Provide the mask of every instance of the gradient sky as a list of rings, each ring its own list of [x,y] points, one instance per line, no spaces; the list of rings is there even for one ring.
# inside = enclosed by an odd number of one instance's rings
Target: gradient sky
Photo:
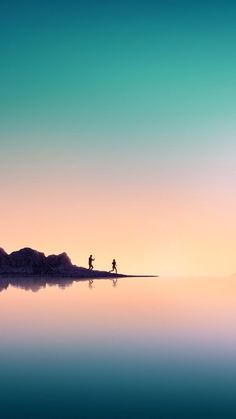
[[[1,149],[0,157],[1,213],[0,221],[1,245],[8,252],[28,245],[49,254],[66,250],[75,264],[86,265],[89,253],[95,254],[97,269],[108,268],[112,258],[116,256],[120,270],[130,273],[191,274],[229,274],[236,271],[236,193],[236,119],[236,6],[234,1],[206,1],[143,0],[97,1],[47,0],[17,1],[5,0],[0,4],[0,127]]]

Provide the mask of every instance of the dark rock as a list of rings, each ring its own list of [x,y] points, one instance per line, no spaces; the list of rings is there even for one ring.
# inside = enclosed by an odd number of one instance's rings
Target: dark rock
[[[35,274],[39,274],[44,273],[46,265],[45,261],[46,259],[45,255],[44,254],[29,248],[25,248],[18,251],[14,252],[9,255],[10,261],[10,265],[14,272],[15,271],[20,273]]]
[[[10,264],[10,260],[9,255],[3,250],[5,249],[0,248],[0,272],[7,272],[8,269]]]
[[[73,266],[70,259],[66,253],[64,251],[64,253],[57,255],[51,255],[46,258],[46,261],[48,273],[53,272],[57,273],[61,272],[62,273],[66,271],[70,271],[73,267]]]
[[[18,251],[12,252],[9,256],[4,250],[0,248],[0,275],[36,276],[49,276],[54,277],[56,276],[80,278],[96,278],[120,276],[125,276],[123,275],[116,275],[103,271],[91,271],[87,269],[73,265],[70,259],[66,253],[64,253],[57,255],[51,255],[46,257],[44,253],[29,248],[25,248]]]

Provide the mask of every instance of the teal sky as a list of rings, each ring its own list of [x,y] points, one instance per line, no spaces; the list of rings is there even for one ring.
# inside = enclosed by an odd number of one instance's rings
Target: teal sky
[[[234,1],[133,1],[74,1],[70,0],[1,1],[0,20],[1,58],[0,75],[1,90],[0,99],[0,128],[1,144],[0,169],[1,179],[7,179],[8,187],[20,177],[25,185],[28,179],[39,178],[41,172],[50,178],[71,177],[90,178],[97,182],[97,188],[103,188],[102,183],[108,181],[116,187],[121,182],[126,182],[131,188],[145,187],[145,182],[153,184],[169,181],[169,187],[176,190],[176,178],[194,179],[199,176],[199,186],[216,181],[234,187],[236,178],[235,170],[236,58],[235,48],[236,42],[236,6]]]
[[[28,154],[46,151],[46,155],[54,153],[78,153],[85,148],[96,161],[99,153],[111,155],[116,151],[118,158],[133,152],[138,160],[142,160],[144,150],[152,161],[153,153],[157,153],[161,161],[171,155],[186,155],[190,158],[197,154],[211,153],[218,140],[216,134],[220,131],[227,137],[235,127],[234,118],[236,107],[236,59],[235,48],[236,34],[235,25],[236,9],[232,2],[136,1],[107,2],[103,1],[82,2],[78,1],[34,1],[10,2],[3,5],[1,15],[2,62],[0,71],[1,81],[1,131],[6,152],[19,149],[25,152],[26,160]]]
[[[187,135],[189,143],[189,132],[213,130],[215,126],[232,124],[235,111],[236,83],[235,26],[236,8],[232,2],[207,1],[203,2],[163,1],[125,1],[117,2],[95,1],[90,2],[70,1],[32,1],[9,2],[2,6],[1,19],[2,58],[1,63],[1,127],[9,134],[16,131],[27,139],[27,131],[32,142],[32,133],[38,132],[56,134],[56,139],[52,138],[51,145],[76,148],[78,144],[88,142],[94,147],[120,142],[126,149],[128,136],[130,146],[153,144],[157,147],[164,147],[163,135],[177,146],[185,142],[187,138],[177,138]],[[65,134],[69,141],[64,142],[64,135],[57,137],[58,133]]]

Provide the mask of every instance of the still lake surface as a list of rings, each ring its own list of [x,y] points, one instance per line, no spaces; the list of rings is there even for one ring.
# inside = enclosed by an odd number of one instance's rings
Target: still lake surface
[[[116,284],[109,280],[95,280],[93,285],[86,281],[70,283],[66,281],[63,286],[41,284],[41,289],[32,278],[27,280],[18,287],[9,285],[0,292],[0,334],[1,338],[0,361],[0,419],[13,419],[71,419],[78,418],[141,419],[157,418],[164,419],[189,418],[206,419],[211,418],[224,419],[236,417],[236,277],[222,278],[133,278],[119,279]]]

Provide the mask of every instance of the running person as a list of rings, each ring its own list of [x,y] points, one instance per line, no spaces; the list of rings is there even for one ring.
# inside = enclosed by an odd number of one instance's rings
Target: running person
[[[117,264],[115,259],[113,259],[112,264],[112,270],[108,272],[110,272],[110,273],[115,271],[116,274],[117,272]]]
[[[92,255],[91,254],[88,260],[89,270],[92,270],[94,267],[92,263],[94,260],[95,262],[95,257],[94,259]]]

